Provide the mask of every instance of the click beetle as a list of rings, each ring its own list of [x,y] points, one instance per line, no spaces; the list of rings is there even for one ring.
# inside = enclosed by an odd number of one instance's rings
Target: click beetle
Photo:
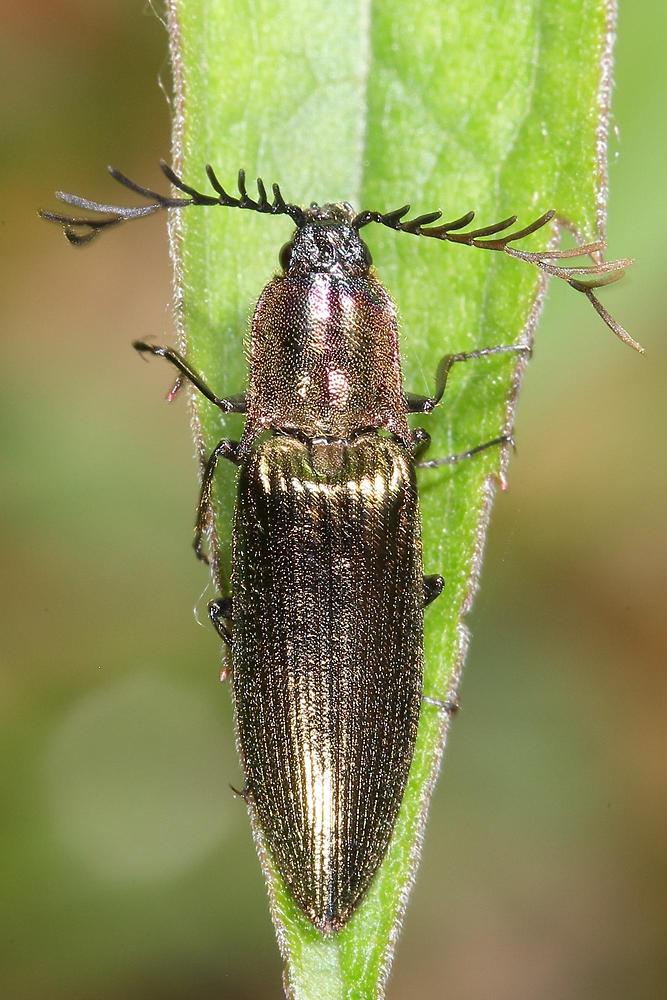
[[[452,365],[495,354],[528,352],[526,345],[502,345],[446,356],[438,367],[433,397],[406,394],[402,382],[395,306],[375,273],[360,230],[373,222],[403,233],[502,252],[533,264],[582,291],[617,337],[642,350],[600,304],[593,290],[623,275],[627,260],[572,267],[567,259],[601,252],[602,243],[531,254],[512,245],[550,222],[553,211],[516,231],[514,217],[472,230],[473,212],[444,224],[439,211],[408,219],[409,205],[391,212],[355,211],[346,203],[304,208],[285,202],[277,184],[271,201],[260,178],[256,200],[248,195],[243,170],[238,174],[239,197],[228,194],[209,165],[206,170],[214,193],[204,194],[185,183],[163,162],[162,171],[183,196],[165,197],[111,169],[112,177],[149,201],[141,207],[110,206],[59,191],[59,200],[95,215],[80,217],[42,211],[43,218],[62,225],[71,243],[83,245],[110,227],[169,208],[219,205],[292,218],[296,231],[280,253],[280,273],[266,285],[255,308],[250,335],[248,393],[220,399],[179,352],[139,341],[136,350],[162,356],[217,408],[246,416],[241,441],[221,440],[205,464],[193,542],[199,558],[209,561],[202,541],[211,515],[211,496],[217,463],[224,458],[239,467],[233,529],[231,594],[210,603],[210,619],[231,650],[233,694],[246,784],[244,793],[278,869],[298,905],[322,934],[341,930],[356,909],[386,853],[403,795],[414,751],[422,696],[424,607],[442,591],[442,577],[423,575],[416,467],[449,464],[512,440],[507,432],[455,456],[417,461],[429,440],[426,431],[409,428],[408,413],[429,413],[441,402]]]

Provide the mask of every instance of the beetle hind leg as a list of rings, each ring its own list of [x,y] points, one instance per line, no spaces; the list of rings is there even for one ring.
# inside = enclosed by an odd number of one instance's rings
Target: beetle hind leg
[[[228,623],[232,621],[232,597],[225,597],[210,602],[208,606],[208,612],[210,620],[216,631],[227,647],[231,652],[232,634]],[[225,682],[231,674],[231,666],[228,654],[223,654],[223,658],[220,673],[220,681]]]
[[[440,596],[444,588],[445,582],[442,576],[435,574],[430,575],[424,575],[423,580],[423,592],[424,606],[426,607]]]
[[[232,638],[227,622],[232,621],[232,597],[225,597],[210,602],[208,606],[208,613],[212,624],[220,636],[229,648],[231,648]]]
[[[246,779],[242,788],[240,790],[230,783],[229,787],[233,794],[237,798],[242,798],[246,804],[246,805],[253,801],[249,783]]]

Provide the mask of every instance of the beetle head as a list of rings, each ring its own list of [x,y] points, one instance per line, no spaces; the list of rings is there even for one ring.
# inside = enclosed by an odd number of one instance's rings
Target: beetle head
[[[337,274],[360,275],[366,273],[373,262],[369,250],[352,223],[355,217],[354,209],[347,203],[320,205],[313,204],[304,213],[304,221],[297,228],[290,242],[283,246],[280,253],[280,263],[284,273],[292,276],[322,272]]]

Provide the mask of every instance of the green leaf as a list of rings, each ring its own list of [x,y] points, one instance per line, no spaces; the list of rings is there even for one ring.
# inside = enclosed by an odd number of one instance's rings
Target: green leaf
[[[409,201],[416,213],[441,208],[450,220],[474,208],[480,226],[516,213],[522,226],[553,206],[580,240],[602,236],[606,195],[606,137],[614,6],[601,0],[464,0],[367,3],[350,0],[243,4],[205,0],[169,0],[169,22],[175,80],[175,163],[190,184],[207,190],[204,164],[211,162],[224,185],[232,191],[239,166],[280,185],[287,200],[299,202],[347,200],[359,207],[388,211]],[[437,363],[444,353],[531,340],[544,285],[538,269],[500,254],[370,228],[366,232],[379,273],[400,309],[405,387],[424,394],[432,392]],[[294,905],[258,841],[291,997],[313,1000],[382,997],[402,914],[414,878],[429,800],[446,738],[446,715],[425,702],[408,788],[389,852],[363,904],[342,932],[324,939]],[[185,210],[174,222],[179,277],[178,310],[191,362],[221,396],[242,390],[246,379],[244,341],[253,304],[277,265],[277,253],[293,227],[287,220],[213,208]],[[426,695],[442,700],[455,691],[468,639],[464,621],[475,589],[495,479],[509,457],[491,449],[460,465],[423,471],[421,478],[425,571],[446,576],[446,593],[426,612]],[[511,428],[522,366],[512,354],[455,365],[443,407],[422,421],[433,436],[432,457],[463,451]],[[228,579],[234,488],[233,470],[221,468],[217,482],[216,532],[221,555],[217,571],[220,586]],[[195,433],[203,458],[224,435],[238,436],[240,422],[195,399]],[[543,247],[558,234],[556,223],[519,244],[523,250]]]

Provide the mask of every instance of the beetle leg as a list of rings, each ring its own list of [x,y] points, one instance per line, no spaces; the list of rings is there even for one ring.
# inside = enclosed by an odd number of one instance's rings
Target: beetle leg
[[[208,565],[209,559],[202,547],[202,539],[211,506],[211,493],[216,467],[220,458],[226,458],[234,463],[238,463],[238,442],[223,439],[218,444],[207,460],[202,479],[200,496],[198,504],[193,545],[197,557]]]
[[[450,697],[443,700],[425,695],[422,695],[422,701],[437,708],[441,711],[451,716],[456,714],[460,709],[460,703],[457,696]]]
[[[422,427],[413,428],[412,434],[413,438],[413,446],[412,453],[413,459],[415,459],[422,455],[428,448],[431,442],[431,435]]]
[[[214,394],[202,378],[186,361],[179,353],[171,348],[154,345],[141,341],[135,341],[132,346],[140,353],[150,353],[164,358],[177,368],[182,375],[201,393],[211,402],[224,412],[231,412],[246,413],[246,399],[245,394],[234,395],[228,398],[221,398]],[[175,387],[171,391],[168,398],[172,399],[180,387],[180,377]]]
[[[499,436],[463,452],[435,459],[430,459],[416,463],[418,468],[432,468],[454,464],[472,457],[490,447],[498,445],[511,444],[514,448],[514,440],[512,434],[504,434]]]
[[[423,576],[423,586],[424,606],[428,605],[440,596],[444,587],[444,581],[443,577],[437,574]]]
[[[530,355],[532,348],[526,345],[500,345],[502,346],[489,347],[470,352],[465,352],[445,355],[439,363],[436,374],[436,391],[434,396],[426,397],[410,393],[406,394],[408,412],[430,413],[441,401],[445,392],[449,371],[455,363],[506,353],[513,353]]]
[[[210,620],[219,635],[230,651],[232,644],[232,634],[226,622],[232,620],[232,597],[227,597],[211,601],[208,606],[208,612]],[[220,682],[228,680],[232,670],[228,657],[224,657],[222,666],[220,672]]]
[[[232,639],[232,635],[225,621],[232,621],[232,597],[227,597],[211,601],[208,606],[209,617],[214,627],[227,646],[231,649]]]
[[[245,801],[246,805],[252,801],[250,786],[246,780],[242,789],[238,789],[234,786],[230,784],[230,788],[235,797],[241,798]]]

